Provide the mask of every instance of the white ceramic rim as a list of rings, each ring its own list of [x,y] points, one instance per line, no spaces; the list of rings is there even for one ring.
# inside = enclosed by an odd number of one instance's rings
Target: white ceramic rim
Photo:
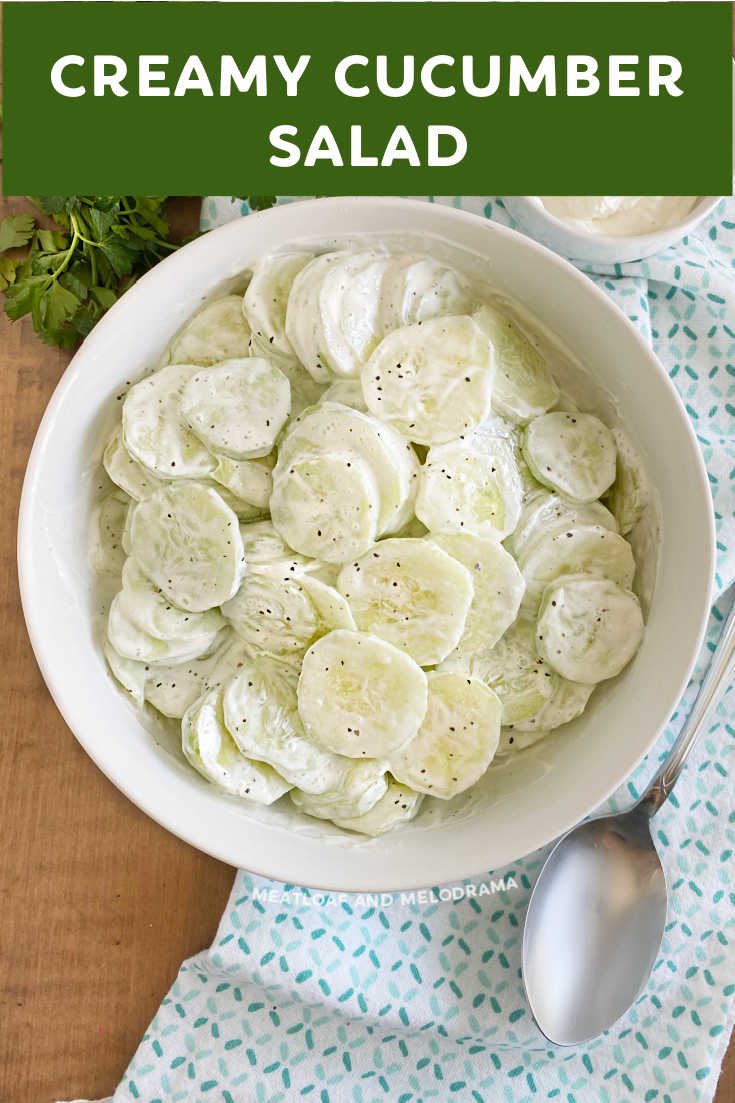
[[[122,309],[131,310],[146,295],[148,283],[164,274],[175,281],[177,271],[217,248],[218,239],[240,228],[246,220],[237,220],[200,237],[160,263],[152,272],[141,278],[105,316],[85,342],[58,383],[39,426],[26,471],[20,505],[18,535],[18,562],[21,599],[29,636],[42,676],[65,722],[102,772],[138,807],[171,832],[197,848],[233,866],[242,866],[243,850],[241,838],[226,838],[208,821],[209,805],[202,793],[195,792],[172,770],[170,786],[165,793],[140,768],[132,781],[129,766],[116,743],[80,734],[75,724],[75,701],[53,671],[48,644],[41,631],[41,615],[31,585],[31,527],[39,474],[57,410],[98,347],[102,348]],[[683,695],[702,644],[710,610],[715,558],[714,516],[710,505],[706,532],[699,534],[706,545],[709,578],[707,603],[703,603],[692,656],[669,698],[661,703],[662,723],[650,733],[635,759],[613,777],[589,779],[585,797],[554,818],[535,820],[518,843],[508,845],[494,855],[493,868],[500,868],[550,843],[594,811],[619,787],[654,744]],[[440,222],[465,223],[476,234],[514,238],[516,247],[524,249],[531,261],[535,256],[565,269],[567,277],[617,316],[670,393],[693,449],[703,501],[711,502],[708,479],[694,431],[672,381],[639,332],[606,294],[570,263],[522,234],[456,208],[429,206]],[[420,878],[408,868],[397,874],[390,869],[376,881],[354,873],[344,861],[337,881],[329,860],[335,854],[326,845],[321,860],[309,862],[318,868],[308,886],[326,891],[359,892],[400,891],[453,882],[488,870],[481,848],[476,846],[466,854],[437,857],[432,879]],[[273,850],[273,828],[268,828],[261,839],[260,824],[253,823],[246,869],[253,873],[287,883],[304,885],[304,855],[299,837],[283,831],[284,845],[276,867],[260,859],[260,845]],[[424,201],[385,197],[329,197],[301,202],[247,216],[247,221],[280,218],[280,212],[298,209],[308,227],[308,211],[318,206],[330,206],[345,212],[376,204],[386,208],[400,204],[400,210],[427,213]],[[444,227],[444,234],[451,239],[451,229]],[[442,234],[441,225],[431,231]]]

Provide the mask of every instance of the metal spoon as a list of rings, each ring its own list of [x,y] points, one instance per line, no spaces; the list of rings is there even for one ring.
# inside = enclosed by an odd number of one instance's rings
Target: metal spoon
[[[667,890],[664,872],[651,835],[650,822],[670,794],[688,755],[735,670],[735,606],[729,614],[710,665],[690,715],[670,753],[640,800],[627,812],[592,819],[571,830],[557,844],[544,865],[529,902],[523,938],[522,967],[527,998],[538,1026],[549,1040],[560,1045],[576,1045],[600,1035],[624,1014],[645,987],[659,950],[667,914]]]

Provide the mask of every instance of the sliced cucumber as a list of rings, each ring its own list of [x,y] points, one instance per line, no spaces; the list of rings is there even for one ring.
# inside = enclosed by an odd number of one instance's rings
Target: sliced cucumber
[[[247,565],[279,564],[283,568],[284,574],[289,571],[292,575],[314,566],[312,561],[294,551],[288,546],[269,520],[241,525],[240,530]]]
[[[518,620],[492,648],[485,648],[471,655],[458,657],[452,656],[440,669],[460,673],[464,672],[474,678],[478,678],[495,691],[502,704],[502,725],[511,725],[535,715],[555,693],[559,676],[538,656],[535,639],[535,623],[525,620]]]
[[[286,305],[294,280],[298,274],[313,258],[313,254],[302,252],[288,252],[264,257],[254,264],[251,278],[242,303],[242,308],[253,335],[264,355],[266,349],[282,357],[294,357],[294,351],[286,335]]]
[[[316,818],[329,819],[335,822],[340,819],[367,814],[387,792],[389,781],[386,775],[386,766],[385,762],[369,759],[349,760],[349,765],[332,788],[320,794],[308,794],[295,787],[289,795],[299,810]]]
[[[292,787],[269,765],[249,759],[242,754],[226,729],[223,714],[221,689],[212,689],[190,706],[182,720],[182,749],[187,760],[201,775],[224,791],[257,803],[271,805]]]
[[[396,330],[383,339],[363,369],[361,377],[366,403],[372,413],[395,428],[409,440],[428,445],[446,443],[484,421],[489,412],[494,371],[494,356],[489,342],[471,317],[465,315],[432,320]]]
[[[519,556],[537,539],[546,537],[575,525],[598,526],[614,532],[618,531],[616,518],[601,502],[575,503],[539,486],[525,500],[518,525],[504,543],[512,555]]]
[[[616,448],[612,433],[599,419],[590,414],[556,411],[534,419],[527,427],[523,447],[523,452],[530,469],[537,480],[577,502],[591,502],[600,497],[610,486],[615,478],[616,462]]]
[[[538,416],[554,406],[559,396],[559,390],[543,358],[511,320],[496,309],[486,305],[476,311],[473,317],[491,343],[495,355],[496,371],[492,400],[494,409],[504,417],[514,422],[525,423]]]
[[[625,589],[630,589],[635,572],[635,562],[630,544],[618,534],[600,526],[573,525],[539,538],[522,551],[517,562],[526,581],[525,608],[535,616],[545,587],[563,575],[578,573],[588,574],[598,578],[607,578]]]
[[[360,378],[348,379],[337,379],[327,389],[322,396],[322,402],[335,402],[362,412],[366,413],[367,409],[361,383]]]
[[[372,635],[337,629],[314,643],[304,657],[298,688],[299,711],[307,733],[323,748],[354,758],[383,758],[416,734],[426,711],[427,699],[427,676],[410,657],[384,640]]]
[[[277,367],[266,359],[252,357],[227,360],[210,367],[197,370],[188,380],[182,393],[181,408],[184,417],[193,431],[210,451],[222,453],[236,460],[263,457],[271,451],[290,411],[290,387],[288,379]]]
[[[125,658],[119,654],[106,638],[103,645],[104,654],[111,672],[116,680],[129,695],[137,706],[142,707],[144,703],[144,694],[147,675],[146,664]]]
[[[340,593],[317,581],[307,579],[304,574],[292,572],[289,563],[278,561],[271,564],[252,565],[236,595],[222,605],[222,611],[242,639],[254,649],[278,656],[302,653],[320,637],[335,628],[354,628],[354,621],[348,605]]]
[[[383,335],[401,327],[449,315],[465,314],[472,309],[474,296],[466,280],[454,269],[431,258],[400,254],[392,259],[383,277],[380,296],[379,315]]]
[[[195,700],[208,690],[224,684],[241,669],[247,658],[244,643],[227,627],[220,633],[214,646],[208,654],[186,663],[169,665],[158,664],[154,667],[146,666],[145,699],[165,716],[180,719]]]
[[[639,521],[648,504],[650,496],[648,479],[642,458],[623,431],[616,427],[612,432],[617,451],[615,480],[607,494],[607,502],[618,523],[622,535],[628,535]]]
[[[483,433],[467,434],[462,439],[430,448],[425,463],[420,471],[415,509],[417,515],[431,531],[445,530],[466,531],[501,540],[514,531],[520,517],[523,488],[512,447],[506,440]]]
[[[524,579],[512,556],[496,541],[471,534],[472,533],[433,533],[432,540],[446,552],[465,566],[470,573],[473,584],[473,599],[467,617],[464,630],[456,648],[457,654],[464,655],[494,645],[516,619],[525,589]]]
[[[92,512],[89,528],[89,561],[93,568],[100,573],[118,575],[122,570],[126,556],[123,539],[130,507],[130,500],[121,491],[113,491],[99,502]]]
[[[506,756],[530,748],[551,733],[547,730],[522,731],[516,726],[502,727],[496,758],[501,759]]]
[[[394,538],[378,542],[369,552],[343,567],[338,578],[337,586],[347,600],[360,630],[378,636],[404,651],[420,666],[429,666],[441,661],[456,647],[463,633],[473,596],[472,576],[467,568],[429,539]]]
[[[428,703],[426,715],[417,735],[391,756],[389,763],[392,774],[400,781],[418,791],[443,799],[450,799],[471,786],[484,774],[498,747],[502,706],[496,694],[480,680],[449,672],[434,672],[428,674]]]
[[[246,663],[240,673],[225,686],[223,699],[225,725],[243,754],[272,766],[289,782],[307,793],[322,794],[338,785],[351,761],[319,747],[306,736],[299,714],[296,691],[298,672],[291,667],[276,660],[260,658]]]
[[[536,641],[539,653],[560,674],[569,680],[591,685],[616,676],[631,660],[641,644],[644,624],[639,602],[635,594],[611,581],[578,574],[559,579],[545,590],[539,611]]]
[[[216,491],[188,481],[166,485],[135,506],[130,527],[130,544],[132,553],[145,574],[180,608],[193,612],[201,612],[222,604],[237,592],[245,570],[245,561],[237,517]]]
[[[267,511],[272,491],[272,470],[275,465],[275,455],[272,453],[261,458],[255,459],[236,460],[226,456],[217,456],[217,465],[211,477],[238,498],[258,509]]]
[[[201,478],[210,475],[216,467],[216,461],[184,420],[181,407],[182,394],[189,380],[199,369],[191,364],[170,364],[135,384],[127,394],[122,411],[123,441],[128,451],[146,468],[161,478]]]
[[[337,403],[325,402],[294,419],[279,448],[279,460],[274,473],[274,479],[295,459],[309,453],[331,454],[336,452],[352,454],[365,462],[373,475],[380,495],[380,507],[377,523],[378,535],[402,525],[413,506],[418,473],[418,461],[409,443],[396,432],[373,417]]]
[[[307,454],[304,458],[295,458],[276,473],[271,501],[271,513],[273,524],[286,541],[301,554],[333,563],[342,563],[363,553],[375,541],[380,505],[379,491],[371,470],[366,463],[352,453]]]
[[[208,637],[210,645],[224,624],[224,620],[218,609],[211,609],[205,612],[187,612],[176,607],[142,571],[133,557],[126,559],[122,574],[123,588],[120,595],[120,607],[130,621],[141,631],[157,639],[165,641],[183,641],[188,638]]]
[[[103,465],[110,479],[132,499],[138,501],[150,494],[160,485],[160,480],[129,453],[122,440],[122,427],[118,426],[110,437],[103,455]]]
[[[419,811],[423,796],[401,783],[389,778],[387,791],[375,805],[367,812],[357,816],[332,817],[334,823],[344,829],[375,837],[382,835],[412,820]]]
[[[285,328],[286,336],[301,363],[318,383],[329,383],[333,377],[329,362],[320,310],[320,295],[323,281],[331,268],[349,255],[345,252],[332,252],[318,256],[308,263],[295,277],[288,297]]]
[[[595,687],[575,682],[560,677],[553,695],[535,715],[514,725],[512,729],[519,733],[528,733],[539,731],[546,733],[572,721],[583,712]]]
[[[248,355],[251,333],[243,312],[243,301],[240,295],[229,295],[205,305],[190,321],[169,346],[167,362],[173,364],[188,364],[207,366],[224,360]]]
[[[319,293],[320,330],[323,336],[323,348],[329,369],[338,377],[356,377],[379,341],[379,295],[382,278],[391,261],[386,256],[372,252],[350,254],[331,265],[322,282]]]
[[[206,653],[212,647],[218,631],[191,632],[179,638],[165,640],[153,636],[141,629],[131,620],[126,611],[121,591],[113,600],[109,611],[107,628],[108,640],[120,656],[147,664],[163,663],[167,664],[188,662]]]

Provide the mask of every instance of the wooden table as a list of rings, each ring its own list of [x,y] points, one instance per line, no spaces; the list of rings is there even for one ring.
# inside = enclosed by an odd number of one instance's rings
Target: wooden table
[[[210,943],[232,882],[233,871],[170,835],[130,804],[95,767],[61,719],[42,681],[27,638],[18,595],[15,548],[17,510],[24,470],[40,417],[69,357],[39,343],[26,320],[13,326],[0,316],[0,502],[0,593],[3,633],[0,643],[0,714],[5,718],[0,769],[0,807],[5,811],[0,870],[3,916],[0,926],[0,1103],[48,1103],[80,1097],[95,1099],[112,1092],[183,959]],[[733,1047],[718,1089],[717,1103],[735,1102],[735,1051]],[[183,223],[193,220],[195,210],[186,204],[180,212]],[[19,206],[13,201],[0,201],[0,216]]]

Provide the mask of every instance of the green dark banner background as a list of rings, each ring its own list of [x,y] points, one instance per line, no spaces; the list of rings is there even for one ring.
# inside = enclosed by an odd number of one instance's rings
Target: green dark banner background
[[[4,8],[4,193],[348,194],[413,193],[730,194],[732,182],[732,115],[731,4],[722,3],[90,3],[5,3]],[[333,73],[339,58],[352,54],[386,54],[398,74],[403,54],[415,54],[417,67],[432,54],[475,55],[479,83],[486,79],[488,54],[500,54],[505,75],[508,54],[521,53],[532,72],[546,53],[558,56],[556,98],[526,91],[508,98],[506,84],[491,98],[474,99],[459,90],[453,98],[437,99],[420,88],[397,100],[375,92],[374,66],[354,73],[374,89],[368,97],[352,100],[336,91]],[[194,91],[181,98],[140,98],[137,93],[137,59],[140,54],[169,55],[168,82],[172,88],[187,56],[198,54],[218,92],[220,55],[232,54],[244,73],[254,54],[283,54],[292,66],[301,54],[313,55],[295,98],[288,98],[275,66],[269,63],[269,95],[258,99],[253,92],[209,99]],[[346,161],[342,168],[320,161],[312,168],[270,166],[269,130],[280,123],[297,126],[302,155],[319,124],[330,125]],[[421,168],[400,161],[389,167],[350,167],[349,127],[363,127],[363,153],[380,155],[396,124],[408,126],[422,160]],[[429,168],[425,163],[427,125],[459,126],[468,139],[468,155],[455,167]],[[91,58],[95,54],[119,55],[128,63],[128,96],[95,98],[91,94]],[[563,94],[566,54],[593,54],[600,62],[601,91],[592,97],[568,98]],[[647,96],[648,54],[672,54],[683,63],[682,97]],[[639,54],[639,97],[611,98],[606,95],[606,62],[609,54]],[[82,75],[90,90],[83,98],[64,98],[51,89],[50,72],[55,59],[67,53],[90,59],[84,70],[69,70],[69,83]]]

